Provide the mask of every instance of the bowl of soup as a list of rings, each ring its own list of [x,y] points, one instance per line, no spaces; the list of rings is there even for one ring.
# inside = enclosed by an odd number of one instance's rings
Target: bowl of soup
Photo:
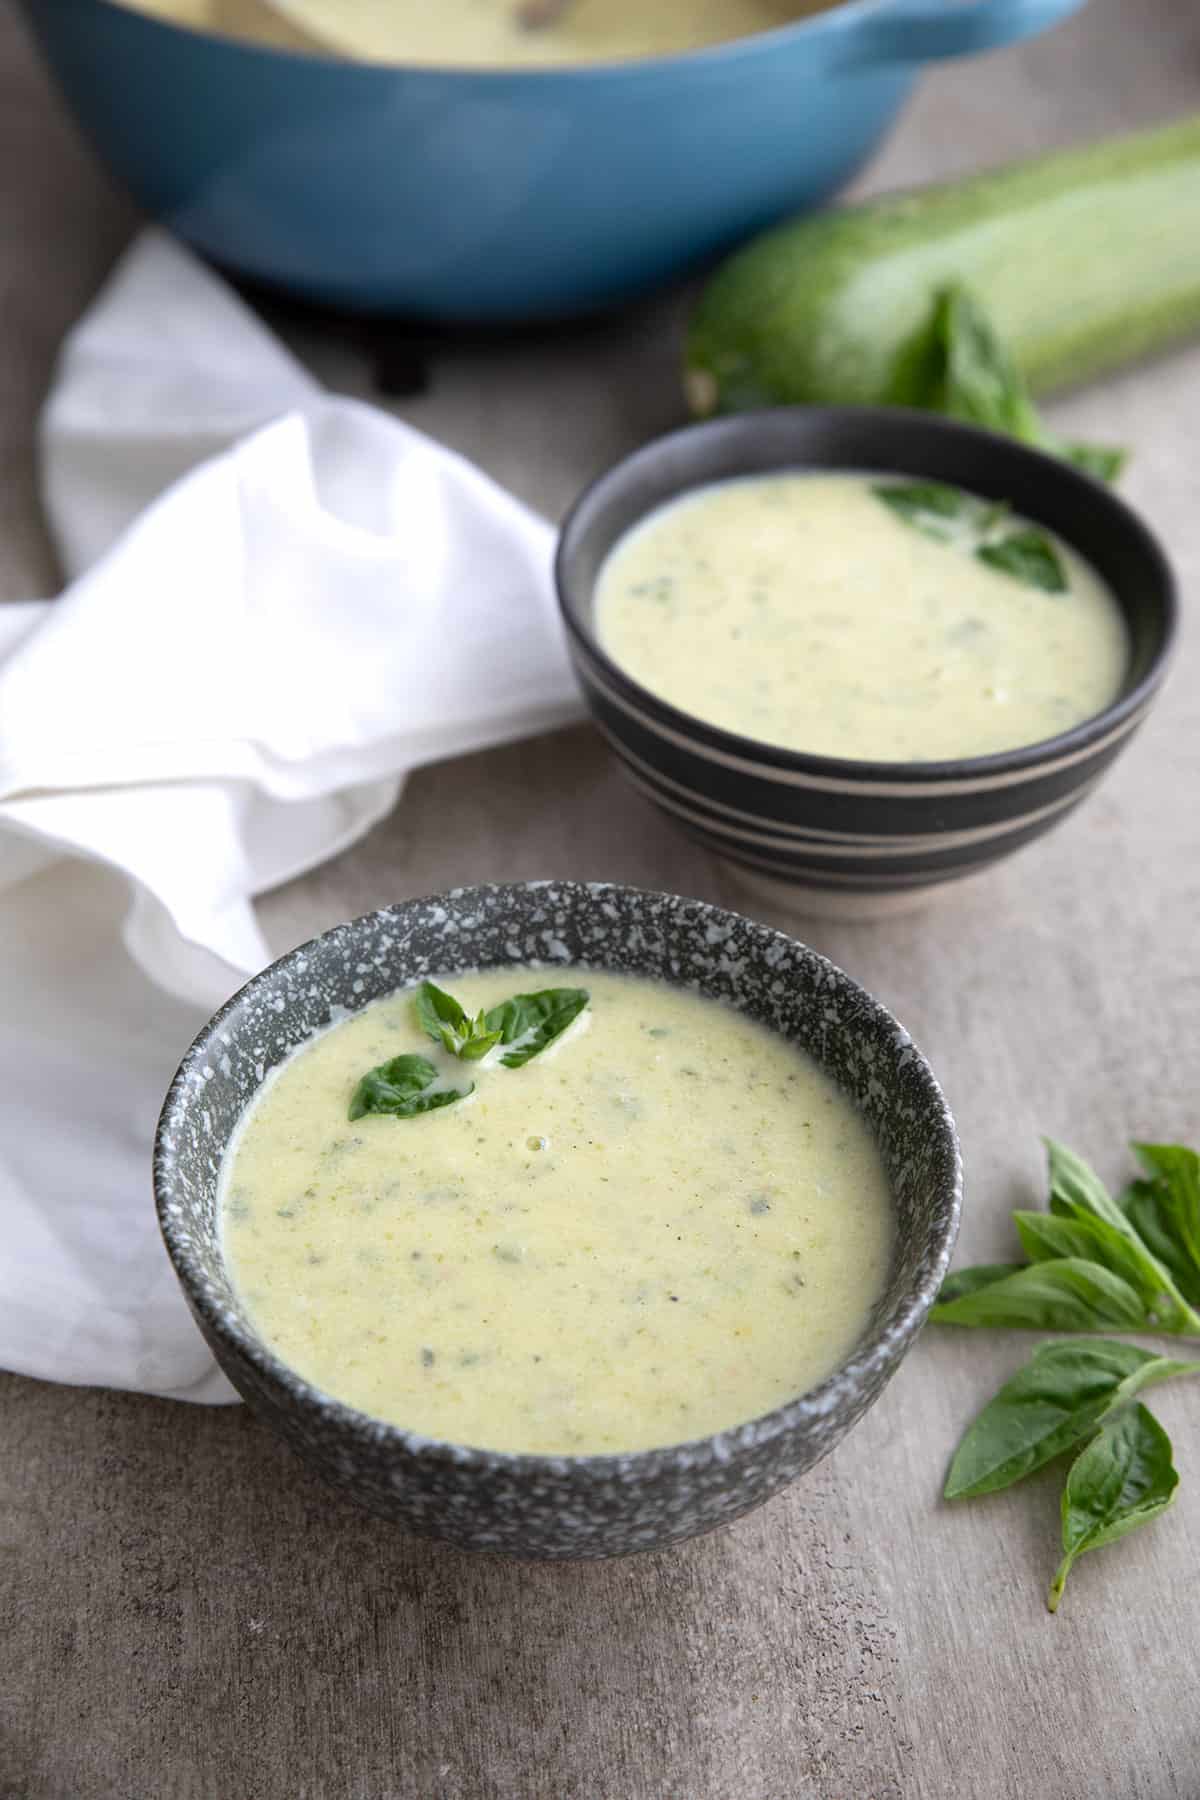
[[[920,1328],[948,1265],[960,1213],[961,1169],[955,1129],[937,1081],[907,1032],[844,973],[788,935],[699,901],[605,884],[537,883],[472,888],[388,907],[300,946],[253,980],[199,1034],[169,1088],[156,1139],[154,1182],[164,1241],[201,1330],[239,1393],[330,1483],[409,1530],[466,1547],[543,1558],[598,1557],[663,1547],[738,1518],[823,1457],[877,1397]]]
[[[869,914],[926,898],[943,884],[971,875],[1051,829],[1092,791],[1143,721],[1165,675],[1176,631],[1177,601],[1170,567],[1152,533],[1115,494],[1061,461],[965,424],[898,409],[787,409],[762,411],[685,429],[645,447],[592,484],[563,524],[557,564],[560,599],[572,655],[593,715],[633,783],[680,825],[735,865],[748,886],[813,911]]]
[[[148,213],[237,275],[328,305],[442,321],[538,320],[614,305],[683,273],[787,212],[820,203],[849,179],[889,127],[924,62],[1027,37],[1074,10],[1082,0],[842,0],[370,0],[26,0],[28,23],[71,109],[111,171]]]

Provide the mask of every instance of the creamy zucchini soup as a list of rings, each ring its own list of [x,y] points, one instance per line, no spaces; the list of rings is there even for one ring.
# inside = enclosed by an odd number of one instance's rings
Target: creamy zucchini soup
[[[885,1283],[894,1233],[888,1182],[870,1130],[851,1103],[804,1053],[727,1006],[656,982],[590,971],[516,969],[460,977],[381,1000],[309,1041],[263,1087],[229,1148],[221,1179],[226,1264],[254,1325],[279,1356],[314,1384],[367,1412],[436,1438],[501,1450],[587,1454],[639,1449],[698,1437],[766,1413],[825,1377],[855,1344]]]
[[[600,570],[594,599],[597,638],[614,662],[651,692],[703,721],[787,749],[854,759],[921,761],[977,756],[1038,742],[1084,721],[1109,705],[1121,689],[1130,656],[1126,628],[1118,603],[1090,566],[1063,541],[998,507],[955,488],[880,475],[782,473],[737,479],[701,488],[651,513],[617,542]]]
[[[552,65],[618,60],[680,52],[773,29],[829,7],[838,0],[564,0],[436,0],[435,5],[411,0],[125,0],[138,9],[182,23],[278,46],[323,50],[355,59],[466,67]]]

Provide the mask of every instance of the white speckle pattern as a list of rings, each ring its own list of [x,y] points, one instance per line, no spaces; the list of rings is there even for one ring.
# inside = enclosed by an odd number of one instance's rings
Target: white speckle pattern
[[[954,1124],[933,1074],[902,1028],[856,984],[813,951],[770,928],[698,901],[609,885],[564,883],[481,887],[404,903],[344,925],[292,952],[246,985],[196,1039],[172,1083],[159,1123],[154,1162],[156,1200],[166,1245],[198,1323],[233,1384],[307,1461],[364,1505],[415,1532],[467,1547],[542,1558],[598,1557],[660,1548],[730,1521],[767,1498],[826,1454],[880,1393],[928,1313],[949,1261],[961,1207],[961,1166]],[[265,1348],[237,1303],[220,1252],[217,1195],[221,1158],[242,1112],[267,1075],[316,1030],[426,976],[514,963],[570,963],[671,980],[737,1007],[813,1054],[854,1098],[873,1127],[890,1176],[898,1219],[897,1246],[889,1283],[855,1352],[822,1385],[761,1419],[695,1442],[627,1455],[573,1458],[504,1454],[431,1441],[357,1412],[306,1383]]]

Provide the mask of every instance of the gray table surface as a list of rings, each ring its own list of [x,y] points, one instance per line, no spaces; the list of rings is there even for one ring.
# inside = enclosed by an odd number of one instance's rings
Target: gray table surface
[[[390,1800],[394,1797],[733,1800],[1009,1800],[1195,1800],[1200,1793],[1197,1620],[1200,1597],[1200,1403],[1193,1389],[1162,1390],[1155,1408],[1175,1436],[1184,1485],[1172,1515],[1082,1565],[1056,1619],[1042,1609],[1058,1531],[1054,1480],[955,1510],[938,1503],[940,1476],[963,1422],[1029,1348],[1024,1339],[927,1333],[867,1420],[811,1477],[732,1529],[668,1554],[603,1567],[528,1567],[416,1544],[329,1496],[249,1414],[4,1378],[0,1482],[0,1795],[5,1800]],[[1051,837],[931,911],[877,925],[813,924],[805,933],[895,1008],[932,1055],[960,1121],[969,1171],[963,1255],[1006,1255],[1008,1209],[1037,1193],[1040,1131],[1072,1141],[1115,1178],[1130,1135],[1200,1138],[1200,787],[1200,644],[1192,629],[1159,712],[1099,795]],[[665,826],[621,781],[588,728],[426,770],[393,816],[355,850],[265,902],[269,935],[280,948],[349,913],[461,880],[552,875],[614,878],[731,899],[728,873]],[[34,494],[31,432],[57,342],[135,225],[53,99],[6,1],[0,0],[0,598],[53,592],[55,577]],[[676,374],[680,300],[536,342],[444,344],[434,356],[432,390],[397,411],[468,454],[553,516],[592,470],[680,416]],[[1084,15],[1040,44],[931,74],[863,185],[892,185],[1167,116],[1200,104],[1200,19],[1193,0],[1094,0]],[[1137,446],[1125,490],[1166,535],[1192,601],[1200,578],[1200,350],[1127,375],[1058,407],[1073,430]],[[287,335],[332,385],[369,394],[369,363],[343,330],[290,319]]]

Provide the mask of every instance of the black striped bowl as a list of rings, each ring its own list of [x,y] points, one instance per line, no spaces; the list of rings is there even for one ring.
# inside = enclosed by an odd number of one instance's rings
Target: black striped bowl
[[[555,574],[571,652],[594,718],[636,786],[693,835],[753,875],[837,910],[875,911],[981,869],[1053,827],[1094,788],[1143,720],[1163,679],[1176,631],[1177,601],[1170,567],[1154,536],[1112,492],[1057,459],[965,424],[900,409],[790,408],[747,413],[684,429],[652,442],[598,478],[575,503],[562,528]],[[600,566],[616,539],[652,509],[695,487],[731,477],[789,469],[895,473],[960,485],[986,497],[1009,501],[1017,512],[1055,531],[1087,558],[1113,589],[1129,624],[1132,652],[1125,688],[1108,709],[1068,732],[1033,745],[985,757],[926,763],[878,763],[803,754],[743,737],[683,713],[633,681],[599,648],[593,624],[593,591]]]

